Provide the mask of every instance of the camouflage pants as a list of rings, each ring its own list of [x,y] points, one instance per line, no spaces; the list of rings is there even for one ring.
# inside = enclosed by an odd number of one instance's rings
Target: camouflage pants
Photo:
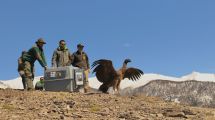
[[[22,79],[23,87],[25,90],[26,88],[26,79],[24,70],[20,70],[19,73]]]
[[[24,70],[26,85],[26,89],[29,90],[33,90],[34,88],[33,84],[34,74],[34,67],[31,63],[30,65],[30,62],[26,61],[24,63]]]

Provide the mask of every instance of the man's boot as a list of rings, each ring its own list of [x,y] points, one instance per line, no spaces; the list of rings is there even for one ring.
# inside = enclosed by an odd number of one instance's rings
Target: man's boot
[[[88,83],[89,82],[85,83],[84,88],[84,93],[88,93],[89,91],[89,87]]]
[[[87,93],[88,92],[88,88],[84,88],[84,93]]]

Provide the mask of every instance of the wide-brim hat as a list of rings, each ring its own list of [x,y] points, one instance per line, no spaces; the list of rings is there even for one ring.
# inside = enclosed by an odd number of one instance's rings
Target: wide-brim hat
[[[84,47],[84,45],[82,44],[78,44],[77,47]]]
[[[35,42],[37,43],[41,43],[46,44],[46,42],[42,39],[44,38],[40,38]]]

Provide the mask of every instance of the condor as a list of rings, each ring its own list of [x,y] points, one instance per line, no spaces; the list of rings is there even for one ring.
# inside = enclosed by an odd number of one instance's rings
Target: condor
[[[122,68],[117,71],[114,68],[111,60],[101,59],[94,62],[93,61],[92,68],[96,68],[93,71],[93,73],[95,73],[98,80],[99,81],[102,83],[104,83],[99,87],[99,91],[102,91],[103,93],[107,93],[108,89],[111,87],[113,87],[114,92],[115,92],[119,93],[119,89],[121,81],[122,80],[126,78],[129,78],[127,79],[135,81],[137,80],[144,74],[142,70],[135,68],[127,68],[127,64],[132,61],[129,59],[125,59],[124,63],[123,64]]]

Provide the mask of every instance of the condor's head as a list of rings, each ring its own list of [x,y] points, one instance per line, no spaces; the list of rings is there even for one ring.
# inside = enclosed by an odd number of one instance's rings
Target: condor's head
[[[132,61],[129,59],[125,59],[124,64],[127,64]]]

